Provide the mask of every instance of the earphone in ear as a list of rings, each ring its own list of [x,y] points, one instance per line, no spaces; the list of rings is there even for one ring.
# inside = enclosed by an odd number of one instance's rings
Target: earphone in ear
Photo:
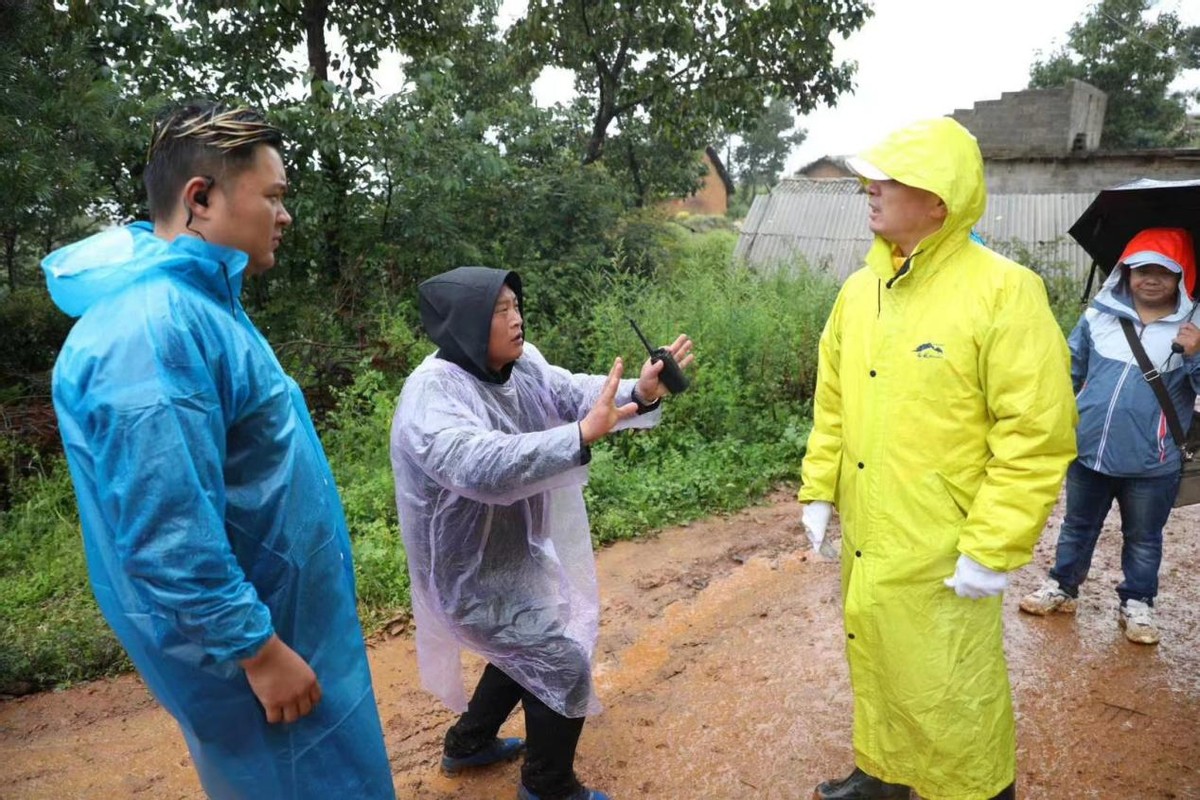
[[[207,207],[209,204],[208,191],[215,182],[213,178],[205,176],[206,184],[205,188],[197,191],[194,196],[194,200],[196,204],[203,207]]]
[[[196,191],[192,196],[192,200],[189,204],[185,199],[187,216],[185,223],[185,228],[194,233],[203,240],[204,235],[192,227],[195,206],[207,208],[209,204],[208,190],[214,185],[215,179],[210,176],[203,176],[205,181],[204,187]]]

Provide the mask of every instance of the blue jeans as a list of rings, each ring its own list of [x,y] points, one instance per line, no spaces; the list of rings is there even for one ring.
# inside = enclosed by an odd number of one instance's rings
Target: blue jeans
[[[1049,574],[1068,595],[1078,598],[1078,588],[1088,575],[1094,550],[1105,518],[1115,498],[1121,515],[1123,539],[1121,562],[1124,579],[1116,588],[1122,604],[1129,600],[1138,600],[1152,606],[1158,590],[1158,574],[1162,553],[1162,530],[1169,516],[1179,485],[1179,473],[1159,477],[1137,478],[1108,476],[1073,462],[1067,473],[1066,513],[1058,539],[1055,564]]]

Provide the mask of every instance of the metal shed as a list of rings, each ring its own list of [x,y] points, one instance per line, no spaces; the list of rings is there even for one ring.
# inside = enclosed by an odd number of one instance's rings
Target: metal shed
[[[840,281],[859,268],[873,237],[867,226],[867,201],[861,183],[856,179],[827,179],[785,178],[767,195],[757,196],[743,224],[734,255],[757,268],[770,270],[795,265],[800,257],[810,266],[831,272]],[[1041,260],[1066,262],[1077,279],[1085,279],[1091,264],[1090,258],[1067,234],[1068,229],[1094,199],[1094,193],[1065,193],[1057,194],[990,194],[987,207],[975,230],[992,246],[1002,250],[1017,241],[1037,252]]]

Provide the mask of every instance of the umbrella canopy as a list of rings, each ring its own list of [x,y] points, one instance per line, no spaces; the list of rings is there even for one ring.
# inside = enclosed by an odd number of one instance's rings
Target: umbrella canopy
[[[1200,180],[1173,181],[1142,179],[1102,191],[1069,230],[1070,234],[1093,259],[1106,276],[1116,264],[1129,240],[1140,231],[1147,228],[1185,228],[1191,232],[1197,260],[1200,264]],[[1200,290],[1200,280],[1191,290],[1194,298]]]

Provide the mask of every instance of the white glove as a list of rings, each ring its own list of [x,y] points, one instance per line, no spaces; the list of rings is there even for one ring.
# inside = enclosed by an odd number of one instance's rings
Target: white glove
[[[944,581],[946,586],[953,589],[960,598],[979,599],[1000,595],[1007,588],[1008,578],[1006,573],[998,572],[980,564],[965,554],[960,554],[956,564],[955,573]]]
[[[832,504],[826,501],[812,501],[804,505],[801,521],[807,536],[814,550],[827,558],[837,558],[838,550],[830,543],[825,541],[825,532],[832,513]]]

